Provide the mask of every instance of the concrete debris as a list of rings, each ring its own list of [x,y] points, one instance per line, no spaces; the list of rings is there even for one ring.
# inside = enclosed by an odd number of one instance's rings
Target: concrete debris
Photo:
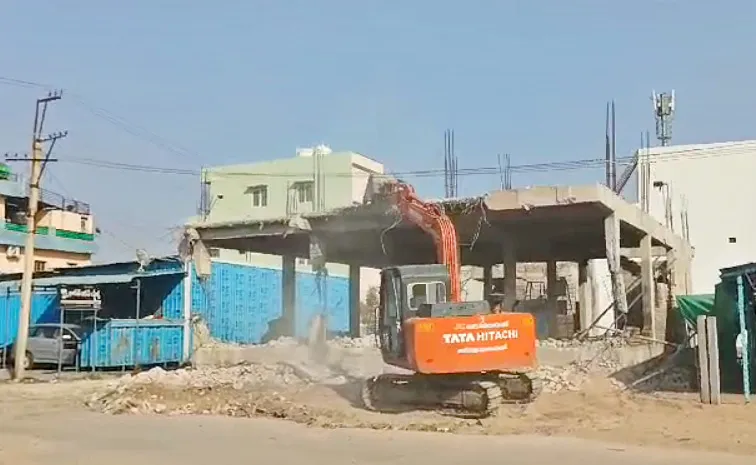
[[[556,340],[552,339],[541,341],[541,347],[548,347],[560,349],[571,349],[580,348],[587,356],[565,366],[556,367],[546,366],[541,366],[531,375],[543,382],[543,392],[554,393],[564,390],[575,391],[579,390],[583,384],[591,378],[599,375],[607,376],[621,369],[621,365],[618,360],[616,351],[611,350],[626,344],[625,340],[620,338],[608,338],[592,341],[586,341],[581,344],[576,341],[568,340]]]
[[[193,388],[207,388],[227,385],[239,387],[261,385],[285,385],[302,384],[302,379],[296,375],[293,368],[282,364],[267,365],[259,364],[248,364],[222,368],[181,369],[168,371],[158,367],[133,375],[125,375],[118,380],[118,388],[125,388],[142,385],[155,384],[170,387]]]
[[[327,385],[340,385],[348,383],[346,377],[342,375],[335,375],[329,368],[324,365],[307,363],[299,361],[295,361],[293,362],[285,362],[286,365],[290,367],[295,375],[302,379],[312,383]]]
[[[299,345],[299,342],[295,338],[282,336],[278,338],[261,345],[263,347],[295,347]]]
[[[309,424],[325,421],[315,413],[322,404],[316,401],[313,405],[295,401],[297,395],[310,392],[312,386],[318,393],[319,386],[339,386],[332,391],[344,393],[356,389],[361,379],[394,369],[385,365],[375,345],[375,338],[371,335],[360,338],[335,338],[327,342],[329,354],[325,364],[309,356],[307,348],[292,338],[281,338],[254,348],[259,360],[255,363],[238,364],[226,367],[211,366],[167,371],[157,368],[134,375],[124,376],[111,386],[108,393],[91,399],[89,405],[96,409],[110,413],[146,412],[171,414],[192,413],[207,413],[243,416],[259,415],[293,419]],[[540,341],[540,347],[543,352],[557,352],[573,362],[560,365],[556,364],[541,366],[531,372],[530,376],[541,381],[545,394],[582,390],[586,383],[598,377],[605,378],[619,371],[623,366],[618,357],[620,352],[613,349],[627,345],[627,340],[620,338],[607,338],[581,342],[557,340]],[[676,366],[648,379],[644,384],[654,389],[681,390],[690,385],[690,372]],[[625,389],[629,386],[614,380],[615,387]]]
[[[537,341],[537,346],[561,349],[568,349],[579,348],[583,349],[589,347],[604,347],[608,346],[613,347],[622,347],[628,345],[628,340],[623,337],[616,336],[591,340],[563,339],[554,339],[550,338]]]
[[[334,338],[328,341],[329,346],[343,349],[356,348],[373,348],[377,347],[376,340],[374,335],[367,335],[358,338],[342,337]]]

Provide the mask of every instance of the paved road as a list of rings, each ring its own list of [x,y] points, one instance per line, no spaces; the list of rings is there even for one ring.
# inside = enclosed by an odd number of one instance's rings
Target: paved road
[[[205,465],[222,460],[227,463],[294,463],[310,465],[360,465],[432,463],[436,465],[457,465],[461,463],[537,465],[551,464],[574,465],[597,462],[607,465],[649,465],[677,463],[708,465],[712,463],[753,464],[753,458],[716,454],[625,447],[567,439],[528,437],[501,437],[467,436],[432,433],[381,432],[368,430],[331,430],[313,429],[282,421],[200,417],[109,416],[86,413],[59,412],[29,414],[0,422],[0,463],[23,465],[55,463],[59,465],[132,465],[136,463],[170,465]]]

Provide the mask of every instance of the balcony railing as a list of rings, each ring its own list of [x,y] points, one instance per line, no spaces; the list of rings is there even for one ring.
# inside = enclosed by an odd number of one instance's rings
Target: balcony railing
[[[65,197],[58,193],[45,189],[40,189],[40,202],[59,209],[79,214],[87,215],[91,214],[91,209],[89,204],[75,199]],[[0,181],[6,181],[18,184],[22,192],[27,192],[27,186],[24,185],[24,178],[20,174],[3,171],[0,167]]]
[[[88,215],[92,212],[89,204],[84,202],[62,196],[62,195],[55,192],[44,189],[40,189],[40,201],[44,203],[63,210],[79,214]]]
[[[18,174],[9,172],[4,172],[0,169],[0,181],[21,182],[22,178]]]
[[[60,229],[55,229],[54,232],[48,227],[37,227],[35,234],[40,235],[53,235],[61,238],[88,241],[94,241],[96,235],[87,233],[77,232]],[[4,225],[4,229],[12,231],[25,233],[29,230],[26,225],[7,222]]]

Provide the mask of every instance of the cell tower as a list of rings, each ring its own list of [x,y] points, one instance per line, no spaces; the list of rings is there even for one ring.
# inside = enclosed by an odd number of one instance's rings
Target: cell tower
[[[672,134],[672,122],[675,112],[675,93],[673,89],[671,93],[662,93],[658,94],[652,90],[652,98],[656,122],[656,134],[657,138],[660,142],[661,146],[667,146],[671,140]]]

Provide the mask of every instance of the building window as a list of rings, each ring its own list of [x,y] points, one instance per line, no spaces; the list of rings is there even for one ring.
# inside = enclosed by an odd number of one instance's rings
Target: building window
[[[208,248],[208,253],[211,258],[218,258],[220,255],[220,249],[216,248]]]
[[[250,187],[247,191],[251,196],[252,208],[260,208],[268,206],[268,187],[264,185],[254,186]]]
[[[46,261],[36,260],[34,262],[34,270],[35,272],[44,271],[46,268]]]
[[[82,234],[87,232],[87,222],[88,218],[87,217],[82,215],[80,218],[80,226]]]
[[[300,182],[295,184],[295,188],[297,193],[298,203],[313,202],[313,182]]]
[[[310,260],[306,258],[298,258],[297,257],[296,262],[299,265],[306,266],[310,265]]]
[[[73,262],[67,262],[67,266],[70,267],[77,267],[78,265],[77,263]]]

